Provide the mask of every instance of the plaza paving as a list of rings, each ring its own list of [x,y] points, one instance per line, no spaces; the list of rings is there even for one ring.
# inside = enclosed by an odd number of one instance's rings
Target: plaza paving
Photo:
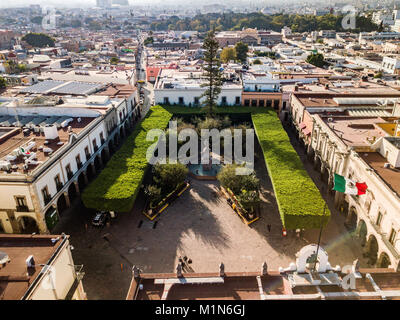
[[[250,226],[245,225],[229,206],[224,198],[219,195],[217,182],[209,182],[192,180],[191,187],[154,222],[150,222],[141,213],[143,202],[140,194],[131,213],[121,214],[110,225],[99,230],[89,225],[93,212],[84,208],[80,203],[76,202],[73,209],[66,212],[54,231],[56,233],[64,232],[71,235],[71,242],[74,247],[73,256],[76,264],[84,264],[85,276],[83,283],[89,299],[124,299],[131,279],[131,269],[133,265],[139,266],[143,272],[174,272],[180,256],[186,256],[192,260],[191,271],[200,272],[217,272],[220,262],[224,262],[226,271],[258,271],[265,260],[269,268],[276,270],[281,266],[286,267],[295,260],[295,253],[305,245],[317,242],[319,230],[308,230],[299,238],[293,233],[289,233],[287,237],[283,237],[280,219],[272,189],[263,160],[258,149],[256,156],[257,175],[262,181],[262,218]],[[343,224],[345,219],[333,207],[333,200],[327,199],[333,216],[327,228],[323,231],[321,245],[327,250],[332,265],[340,265],[351,264],[353,260],[361,255],[361,248],[357,241],[351,237]],[[306,163],[306,168],[319,186],[318,175]],[[267,224],[271,224],[271,232],[267,228]]]

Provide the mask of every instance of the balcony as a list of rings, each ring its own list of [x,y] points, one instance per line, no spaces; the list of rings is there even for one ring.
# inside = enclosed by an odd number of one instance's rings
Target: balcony
[[[16,209],[17,212],[29,212],[29,208],[26,206],[17,206]]]

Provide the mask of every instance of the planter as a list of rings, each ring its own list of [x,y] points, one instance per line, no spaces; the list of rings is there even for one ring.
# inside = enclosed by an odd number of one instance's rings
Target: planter
[[[187,182],[183,182],[185,183],[180,184],[176,189],[169,194],[161,201],[156,205],[154,207],[150,205],[146,208],[143,212],[144,215],[151,220],[153,220],[178,198],[183,194],[183,192],[187,190],[190,186],[191,185]]]
[[[221,190],[223,195],[227,199],[229,204],[237,215],[241,218],[243,222],[249,225],[256,221],[260,218],[257,214],[256,212],[249,213],[245,211],[240,203],[237,199],[236,197],[230,189],[225,189],[225,188],[221,186]]]

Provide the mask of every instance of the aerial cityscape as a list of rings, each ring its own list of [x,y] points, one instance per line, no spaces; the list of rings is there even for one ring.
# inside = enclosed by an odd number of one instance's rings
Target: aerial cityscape
[[[400,300],[400,1],[266,1],[259,0],[207,1],[155,0],[31,1],[0,2],[0,300],[122,300],[138,304],[142,300],[276,300]],[[161,303],[152,315],[189,317],[190,312],[209,316],[227,314],[246,316],[245,308],[241,309],[200,305],[196,311]]]

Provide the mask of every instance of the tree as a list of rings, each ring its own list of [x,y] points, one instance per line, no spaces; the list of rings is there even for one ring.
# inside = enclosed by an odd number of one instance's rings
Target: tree
[[[154,180],[158,186],[160,186],[164,195],[172,191],[181,183],[183,183],[188,173],[188,170],[186,166],[180,163],[174,164],[166,163],[168,164],[158,164],[154,166]]]
[[[0,89],[2,89],[6,88],[6,80],[2,77],[0,77]]]
[[[41,47],[39,48],[48,47],[54,47],[55,45],[55,41],[49,36],[45,34],[41,33],[28,33],[21,39],[26,42],[30,45],[34,47]]]
[[[326,63],[324,59],[324,56],[320,53],[313,53],[307,57],[306,62],[311,64],[317,67],[321,67],[320,68],[324,67]]]
[[[41,24],[42,22],[43,17],[41,16],[36,16],[32,18],[31,17],[31,22],[34,24]]]
[[[112,57],[110,60],[110,64],[114,64],[114,65],[118,63],[119,62],[119,58],[117,57]]]
[[[225,63],[228,63],[229,61],[236,60],[236,50],[233,48],[229,48],[227,47],[223,49],[220,56],[222,61]]]
[[[259,180],[254,173],[249,175],[236,175],[236,168],[240,167],[237,165],[228,165],[223,167],[217,176],[217,178],[222,186],[225,188],[229,188],[235,195],[240,195],[244,190],[248,192],[253,191],[257,191],[259,188]]]
[[[152,44],[154,42],[154,38],[152,37],[147,37],[144,41],[144,45]]]
[[[145,189],[144,191],[148,198],[151,204],[157,204],[161,199],[161,188],[160,188],[155,185],[148,185]]]
[[[215,37],[215,31],[213,30],[207,34],[203,44],[203,49],[205,49],[204,58],[205,63],[204,70],[204,77],[207,82],[200,86],[208,88],[204,92],[201,97],[205,97],[203,104],[206,106],[208,114],[212,114],[214,108],[217,104],[218,97],[221,91],[222,83],[222,72],[220,68],[221,64],[220,60],[217,56],[219,45]]]
[[[248,47],[248,45],[243,43],[244,42],[238,42],[237,44],[236,42],[235,49],[237,58],[241,63],[245,63],[247,59]]]

